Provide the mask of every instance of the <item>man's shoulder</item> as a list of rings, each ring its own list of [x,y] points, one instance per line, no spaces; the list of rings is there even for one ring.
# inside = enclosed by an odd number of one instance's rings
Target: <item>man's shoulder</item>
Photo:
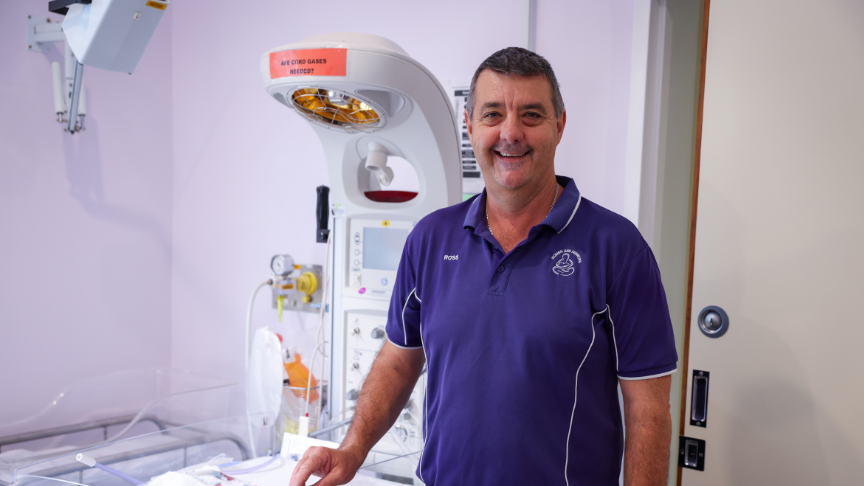
[[[610,243],[617,247],[625,247],[632,251],[642,251],[647,245],[638,229],[629,219],[590,200],[583,198],[577,212],[579,218],[573,230],[578,231],[588,230],[595,240],[606,243]]]

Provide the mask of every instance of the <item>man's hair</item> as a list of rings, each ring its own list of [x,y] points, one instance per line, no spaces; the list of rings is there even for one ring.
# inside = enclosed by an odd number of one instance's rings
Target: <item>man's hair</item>
[[[564,110],[564,104],[556,77],[552,68],[548,61],[540,55],[526,49],[517,47],[509,47],[496,52],[483,61],[474,73],[471,83],[467,103],[469,118],[473,118],[476,86],[480,74],[487,69],[506,76],[543,76],[550,83],[552,94],[552,101],[556,118],[560,117]]]

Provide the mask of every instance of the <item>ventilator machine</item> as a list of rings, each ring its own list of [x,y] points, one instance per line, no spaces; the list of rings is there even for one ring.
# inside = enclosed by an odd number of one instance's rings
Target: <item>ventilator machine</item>
[[[335,423],[350,417],[377,352],[384,343],[388,308],[404,243],[415,224],[427,214],[462,201],[461,154],[456,120],[447,93],[435,77],[394,42],[372,35],[348,33],[321,34],[270,50],[261,57],[260,70],[267,94],[308,121],[322,143],[330,178],[330,241],[332,252],[329,275],[332,300],[328,353],[331,364],[327,395],[329,419]],[[422,450],[425,406],[425,376],[420,379],[397,422],[388,434],[372,449],[373,462]],[[396,180],[388,161],[395,157],[406,160],[417,174],[417,191],[387,190]],[[419,454],[381,464],[376,469],[380,473],[413,478]],[[339,442],[348,428],[336,429],[330,439]]]

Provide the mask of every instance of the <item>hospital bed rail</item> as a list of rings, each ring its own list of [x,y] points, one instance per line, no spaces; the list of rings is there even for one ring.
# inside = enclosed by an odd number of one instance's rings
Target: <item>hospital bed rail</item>
[[[105,465],[113,465],[117,469],[145,481],[154,476],[167,472],[163,466],[165,454],[175,451],[182,451],[182,460],[179,454],[172,456],[171,471],[202,462],[221,453],[241,461],[253,458],[253,449],[266,455],[274,453],[277,446],[274,415],[265,413],[236,416],[194,424],[171,428],[74,451],[65,451],[57,457],[43,458],[31,464],[16,468],[11,483],[0,480],[0,486],[67,486],[71,484],[103,484],[106,478],[92,479],[103,473],[89,468],[75,460],[77,453],[83,452]],[[94,475],[88,480],[86,474]]]
[[[134,418],[135,414],[129,414],[121,416],[69,425],[50,428],[17,434],[4,437],[0,437],[0,453],[4,452],[3,448],[10,445],[23,443],[35,440],[58,437],[74,433],[87,431],[103,428],[103,438],[108,440],[108,430],[110,426],[129,424]],[[170,427],[175,427],[179,425],[175,423],[168,423],[153,415],[145,415],[138,420],[138,423],[152,423],[160,430],[164,430]]]

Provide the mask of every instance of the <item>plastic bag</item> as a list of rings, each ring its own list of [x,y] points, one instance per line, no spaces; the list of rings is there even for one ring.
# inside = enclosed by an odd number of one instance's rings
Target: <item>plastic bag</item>
[[[283,378],[282,348],[279,340],[275,333],[265,326],[256,330],[253,343],[246,380],[246,404],[247,412],[251,414],[266,412],[270,412],[275,415],[279,410],[282,396]]]

